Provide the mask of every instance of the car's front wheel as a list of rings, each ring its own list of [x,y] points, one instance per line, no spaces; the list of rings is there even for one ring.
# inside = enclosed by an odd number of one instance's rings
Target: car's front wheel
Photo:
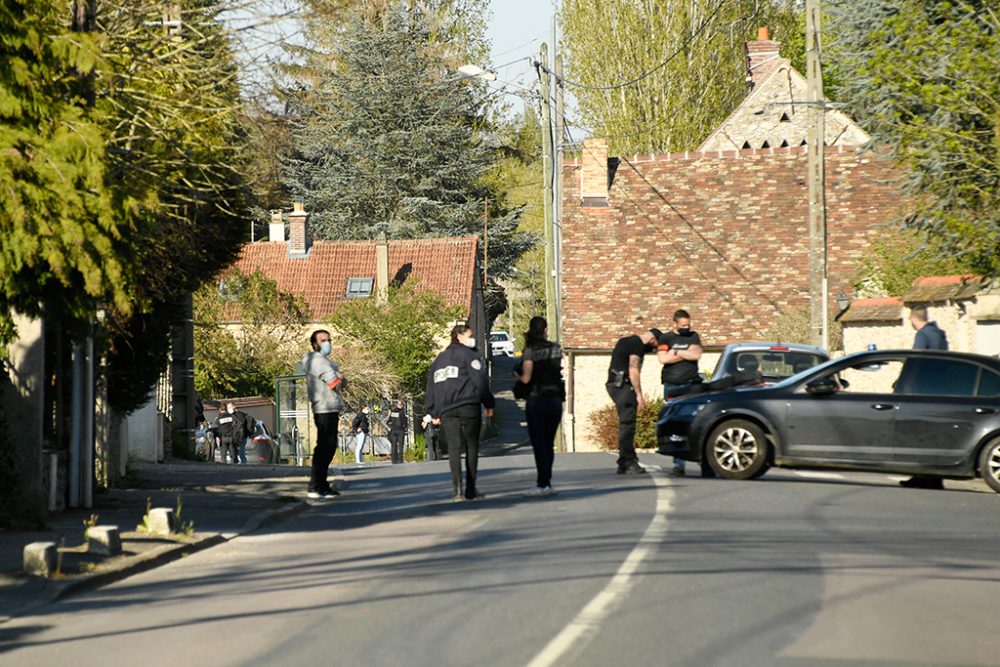
[[[980,456],[979,466],[980,474],[989,487],[1000,494],[1000,437],[996,437],[985,445]]]
[[[762,429],[752,422],[744,420],[729,420],[716,427],[712,432],[706,445],[705,456],[711,469],[719,476],[726,479],[746,480],[761,476],[768,469],[768,444]]]

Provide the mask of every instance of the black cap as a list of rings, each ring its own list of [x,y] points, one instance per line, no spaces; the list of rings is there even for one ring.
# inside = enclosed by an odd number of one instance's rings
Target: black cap
[[[658,342],[662,339],[663,335],[662,331],[657,328],[652,328],[648,330],[655,335],[655,340]]]

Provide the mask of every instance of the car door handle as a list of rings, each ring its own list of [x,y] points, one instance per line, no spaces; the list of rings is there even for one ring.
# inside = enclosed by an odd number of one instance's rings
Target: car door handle
[[[975,413],[980,414],[994,414],[998,411],[993,408],[975,407]]]
[[[894,404],[876,403],[871,405],[872,408],[876,410],[889,410],[894,408],[895,406]]]

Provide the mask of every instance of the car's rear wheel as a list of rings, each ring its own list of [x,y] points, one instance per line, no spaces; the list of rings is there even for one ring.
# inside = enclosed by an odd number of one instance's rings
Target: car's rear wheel
[[[712,470],[721,478],[743,480],[756,478],[762,475],[768,468],[768,444],[762,429],[751,421],[734,419],[722,423],[713,430],[706,445],[705,456]]]
[[[997,437],[986,444],[981,453],[979,464],[980,475],[990,488],[999,493],[1000,493],[1000,437]]]

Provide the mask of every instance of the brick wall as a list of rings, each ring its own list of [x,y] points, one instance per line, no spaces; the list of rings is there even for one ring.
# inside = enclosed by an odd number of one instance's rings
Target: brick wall
[[[579,163],[564,164],[565,182],[562,251],[563,269],[562,336],[564,347],[608,349],[625,333],[653,326],[666,327],[675,308],[687,308],[706,345],[717,345],[758,336],[782,310],[808,306],[808,260],[806,154],[803,147],[623,158],[616,171],[606,207],[581,206]],[[890,182],[894,174],[887,164],[848,147],[828,148],[827,177],[830,295],[849,290],[857,262],[880,224],[894,219],[901,213],[899,196]]]

